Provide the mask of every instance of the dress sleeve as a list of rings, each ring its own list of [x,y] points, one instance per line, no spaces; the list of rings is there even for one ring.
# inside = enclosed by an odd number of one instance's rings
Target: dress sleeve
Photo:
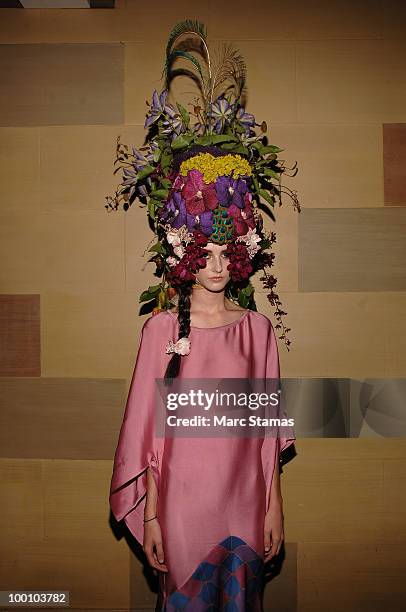
[[[297,440],[292,427],[283,427],[281,431],[273,429],[272,433],[264,437],[261,454],[266,485],[266,512],[269,508],[270,496],[274,470],[281,459],[282,452]],[[267,345],[266,364],[266,379],[271,379],[278,382],[269,385],[274,393],[279,388],[280,372],[279,355],[276,336],[273,326],[270,321]],[[281,402],[280,409],[273,414],[274,418],[288,418]]]
[[[152,317],[145,322],[141,332],[140,343],[130,386],[114,459],[109,498],[111,510],[117,521],[124,520],[128,527],[139,543],[143,546],[144,528],[143,520],[146,499],[147,469],[150,466],[159,494],[161,461],[163,452],[163,438],[157,438],[155,427],[156,378],[163,378],[166,366],[167,356],[162,348],[162,332]]]

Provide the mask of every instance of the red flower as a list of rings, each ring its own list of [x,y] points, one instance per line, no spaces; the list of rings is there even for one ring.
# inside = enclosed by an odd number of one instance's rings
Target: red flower
[[[250,262],[250,259],[248,251],[245,245],[240,243],[232,243],[227,246],[225,253],[230,259],[230,263],[227,267],[230,273],[231,280],[238,281],[248,278],[252,272],[253,268]]]
[[[182,258],[176,266],[169,271],[168,279],[171,285],[176,286],[188,281],[196,281],[195,273],[200,269],[206,267],[207,263],[205,256],[206,252],[204,248],[207,244],[208,240],[206,235],[199,231],[194,231],[193,234],[194,238],[194,242],[189,243],[185,248],[185,252]]]

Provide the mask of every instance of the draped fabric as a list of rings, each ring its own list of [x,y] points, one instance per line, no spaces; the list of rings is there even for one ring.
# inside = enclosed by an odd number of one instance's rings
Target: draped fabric
[[[143,545],[143,522],[146,486],[146,469],[150,465],[158,490],[157,513],[162,532],[163,546],[168,573],[159,572],[162,595],[162,611],[193,610],[261,611],[262,607],[260,594],[264,549],[263,529],[265,514],[268,509],[274,471],[281,454],[295,439],[293,429],[283,431],[283,436],[243,437],[157,437],[155,426],[156,392],[155,378],[162,379],[170,356],[164,352],[168,339],[176,341],[178,337],[178,323],[176,314],[166,311],[150,317],[144,324],[115,457],[110,494],[110,505],[117,521],[123,519],[138,541]],[[279,379],[279,357],[274,329],[269,319],[263,314],[248,309],[233,323],[211,328],[192,327],[190,333],[191,353],[182,358],[180,376],[185,379],[225,378]]]

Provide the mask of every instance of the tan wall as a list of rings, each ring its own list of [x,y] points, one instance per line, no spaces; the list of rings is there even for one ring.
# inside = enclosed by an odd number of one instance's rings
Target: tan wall
[[[1,589],[69,589],[73,609],[152,609],[155,597],[149,580],[123,534],[109,521],[108,490],[114,450],[143,317],[138,317],[138,294],[155,280],[141,253],[152,236],[147,230],[145,210],[133,208],[128,214],[104,212],[105,195],[113,193],[118,180],[112,174],[117,134],[125,143],[142,144],[145,101],[160,84],[164,48],[170,28],[185,17],[205,21],[211,41],[232,40],[245,56],[248,67],[248,110],[269,124],[271,142],[283,148],[287,166],[298,160],[299,174],[286,184],[297,189],[303,209],[297,216],[288,200],[276,214],[278,287],[293,343],[289,353],[279,344],[283,377],[397,378],[406,375],[406,260],[405,253],[406,201],[406,10],[402,0],[294,0],[285,3],[264,0],[144,2],[120,0],[115,10],[0,10],[0,125],[1,287],[0,304],[2,427],[0,461],[3,517],[1,521]],[[287,555],[280,574],[267,587],[267,610],[346,611],[399,610],[405,602],[405,501],[406,445],[404,439],[297,439],[297,457],[284,468],[283,482]],[[273,317],[263,293],[258,296],[258,309]]]

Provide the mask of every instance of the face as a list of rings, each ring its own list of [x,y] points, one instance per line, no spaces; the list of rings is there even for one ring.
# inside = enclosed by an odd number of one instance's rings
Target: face
[[[205,258],[207,263],[205,268],[200,269],[196,274],[196,277],[203,287],[210,291],[223,291],[230,278],[230,275],[227,267],[230,262],[230,260],[224,253],[227,248],[227,244],[220,245],[209,242],[204,248],[206,252]]]

